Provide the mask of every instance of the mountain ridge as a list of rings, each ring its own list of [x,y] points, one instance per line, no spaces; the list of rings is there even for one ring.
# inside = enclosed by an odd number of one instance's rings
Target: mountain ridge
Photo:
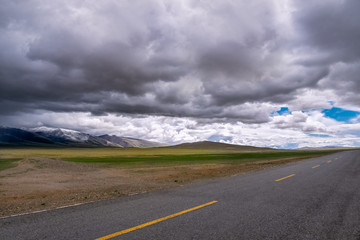
[[[140,148],[144,148],[166,146],[165,144],[138,139],[113,135],[113,139],[116,137],[117,141],[113,142],[105,137],[95,136],[85,133],[79,131],[61,128],[57,128],[43,127],[24,129],[0,126],[0,146],[17,147],[89,147],[112,147],[127,148],[131,147]],[[122,145],[118,143],[122,141]]]
[[[146,140],[129,137],[121,137],[114,135],[104,134],[106,135],[101,135],[97,137],[104,139],[113,143],[116,143],[126,148],[135,148],[133,147],[141,148],[160,147],[169,146],[166,144],[160,143]]]

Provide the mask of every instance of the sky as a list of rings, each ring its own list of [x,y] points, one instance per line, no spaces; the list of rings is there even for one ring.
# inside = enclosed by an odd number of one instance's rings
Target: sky
[[[12,127],[27,128],[43,126],[67,128],[97,135],[110,134],[140,138],[172,144],[207,140],[263,147],[292,148],[335,146],[360,146],[360,1],[356,0],[214,0],[210,1],[200,0],[103,0],[2,0],[0,9],[0,125]]]

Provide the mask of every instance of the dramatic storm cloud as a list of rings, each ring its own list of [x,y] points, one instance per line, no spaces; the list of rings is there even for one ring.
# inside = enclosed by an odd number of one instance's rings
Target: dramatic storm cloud
[[[95,134],[111,133],[173,143],[185,141],[211,140],[262,146],[286,147],[325,146],[333,145],[346,146],[360,146],[360,78],[360,2],[356,0],[305,1],[301,0],[269,0],[237,1],[225,0],[205,1],[185,0],[181,1],[161,0],[86,1],[4,0],[0,7],[0,124],[17,127],[51,126],[71,128]]]

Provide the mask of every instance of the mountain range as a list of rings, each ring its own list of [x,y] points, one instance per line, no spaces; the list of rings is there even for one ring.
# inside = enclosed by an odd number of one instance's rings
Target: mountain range
[[[0,146],[13,146],[52,147],[109,147],[132,148],[146,148],[168,146],[165,144],[140,139],[111,135],[107,135],[95,136],[85,133],[73,130],[60,128],[39,127],[39,128],[24,129],[5,127],[0,127]]]

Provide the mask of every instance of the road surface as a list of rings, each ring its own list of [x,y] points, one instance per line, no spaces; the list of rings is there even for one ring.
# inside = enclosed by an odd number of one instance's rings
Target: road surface
[[[0,239],[37,239],[183,239],[338,239],[360,239],[360,151],[349,151],[288,164],[251,173],[204,181],[176,188],[124,197],[55,210],[0,219]]]

